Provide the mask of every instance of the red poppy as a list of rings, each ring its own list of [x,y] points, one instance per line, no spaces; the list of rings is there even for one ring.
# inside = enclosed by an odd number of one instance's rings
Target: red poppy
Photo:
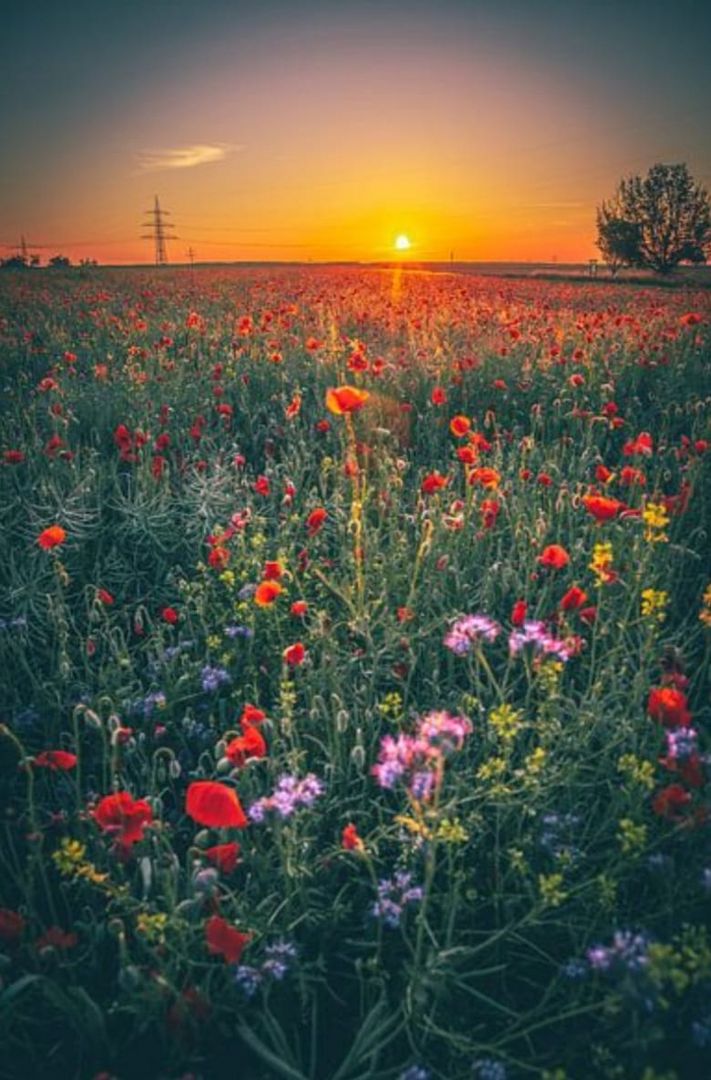
[[[240,719],[240,723],[243,730],[247,730],[247,728],[260,725],[266,718],[266,714],[260,709],[250,703],[245,703]]]
[[[517,600],[513,606],[511,616],[511,622],[513,626],[517,627],[522,625],[526,618],[528,605],[526,601],[522,600]]]
[[[290,666],[298,666],[303,663],[306,653],[305,647],[300,641],[284,649],[282,656],[285,662]]]
[[[268,561],[264,563],[263,575],[264,581],[277,581],[284,575],[284,568],[280,561]]]
[[[324,507],[316,507],[308,516],[306,522],[309,537],[314,537],[324,525],[328,515]]]
[[[595,621],[597,617],[597,606],[593,605],[581,608],[578,613],[580,619],[588,625],[592,625]]]
[[[58,525],[47,527],[37,538],[38,545],[44,550],[50,550],[64,543],[67,535],[65,529]]]
[[[243,933],[223,918],[214,914],[207,922],[205,928],[205,937],[208,950],[211,954],[221,956],[227,963],[238,964],[245,947],[251,939],[251,935]]]
[[[692,311],[681,316],[679,322],[680,320],[681,325],[689,327],[697,325],[702,322],[702,316],[699,314]]]
[[[101,829],[115,837],[120,846],[127,848],[143,838],[145,827],[153,821],[153,813],[149,804],[144,800],[136,800],[127,792],[120,792],[101,798],[92,815]]]
[[[436,386],[432,389],[430,399],[432,404],[437,406],[446,404],[447,400],[447,396],[445,391],[442,387]]]
[[[464,464],[474,465],[479,457],[478,450],[471,444],[466,444],[468,445],[458,447],[456,450],[458,460]]]
[[[17,940],[21,937],[25,927],[25,918],[17,912],[4,908],[0,908],[0,940],[7,942],[13,942]]]
[[[651,688],[648,698],[647,709],[649,717],[668,728],[687,727],[691,724],[692,717],[688,707],[687,697],[682,691],[670,686]]]
[[[156,479],[160,479],[167,464],[167,459],[161,455],[153,455],[151,463],[151,474]]]
[[[247,726],[242,735],[232,739],[225,749],[225,756],[236,767],[243,767],[248,760],[253,758],[258,759],[265,757],[267,753],[267,746],[263,736],[256,726]]]
[[[469,484],[474,485],[480,485],[486,489],[491,490],[495,490],[500,484],[501,477],[498,471],[490,467],[480,467],[473,470],[469,476]]]
[[[208,563],[212,568],[219,569],[224,569],[230,561],[230,554],[229,549],[220,545],[215,545],[208,554]]]
[[[427,475],[423,480],[421,486],[421,490],[423,494],[432,494],[446,487],[449,482],[449,478],[440,474],[439,472],[435,470]]]
[[[595,469],[595,477],[599,483],[606,483],[612,479],[615,474],[608,467],[603,464],[598,464]]]
[[[411,621],[415,618],[415,613],[409,606],[401,606],[397,608],[396,615],[399,622],[404,623]]]
[[[285,418],[291,420],[297,416],[301,407],[301,395],[295,392],[290,403],[285,410]]]
[[[169,607],[165,607],[161,612],[161,616],[164,621],[170,625],[176,625],[179,620],[179,614],[176,609]]]
[[[640,455],[647,456],[651,456],[653,452],[653,440],[651,435],[644,431],[633,440],[626,443],[623,447],[623,455],[628,456]]]
[[[24,462],[25,458],[25,454],[21,450],[8,449],[3,452],[3,458],[6,464],[10,464],[15,465]]]
[[[667,756],[659,759],[660,764],[671,772],[677,773],[688,786],[695,788],[703,787],[705,780],[705,773],[701,757],[698,753],[694,753],[682,761]]]
[[[302,601],[296,601],[291,605],[290,612],[293,617],[302,617],[308,612],[308,605],[306,601],[300,600]]]
[[[240,846],[237,842],[233,841],[223,844],[218,844],[204,850],[205,857],[223,873],[227,875],[233,873],[239,860],[240,850]]]
[[[543,566],[555,569],[561,569],[567,565],[570,561],[570,556],[564,547],[557,544],[553,544],[545,547],[542,553],[538,558],[538,562]]]
[[[681,810],[692,802],[692,795],[679,784],[671,784],[659,791],[655,796],[652,802],[652,809],[656,814],[669,820],[676,821],[684,820],[684,815]]]
[[[269,478],[261,474],[253,486],[256,493],[265,497],[269,495],[271,490]]]
[[[501,509],[501,504],[498,500],[490,499],[484,499],[480,505],[479,510],[481,515],[484,528],[489,529],[494,527]]]
[[[588,598],[587,594],[584,590],[577,586],[572,586],[563,597],[560,603],[560,607],[564,611],[578,610],[587,602]]]
[[[106,606],[111,606],[114,602],[114,598],[111,593],[104,589],[97,589],[97,598],[100,602]]]
[[[39,767],[45,767],[55,771],[67,771],[73,769],[77,763],[77,756],[70,752],[59,750],[49,750],[38,753],[34,760],[34,764]]]
[[[335,415],[351,414],[362,408],[368,400],[370,396],[368,392],[349,385],[327,390],[325,402],[327,409]]]
[[[467,417],[462,415],[458,415],[453,417],[449,424],[451,434],[458,438],[464,437],[468,432],[471,426],[471,420]]]
[[[277,582],[268,580],[260,583],[255,592],[254,596],[254,600],[257,605],[263,607],[271,606],[283,591],[283,587]]]
[[[70,949],[76,946],[78,942],[78,935],[74,932],[63,931],[59,926],[50,926],[44,934],[35,941],[35,948],[40,949],[47,947],[51,947],[63,951]]]
[[[351,851],[363,851],[365,847],[363,840],[359,836],[355,825],[351,823],[344,827],[341,837],[341,845],[344,850]]]
[[[614,498],[609,498],[598,494],[584,495],[581,500],[586,510],[600,523],[613,519],[623,509],[625,504]]]
[[[631,466],[624,466],[620,472],[620,482],[626,486],[645,486],[646,480],[644,473],[642,471]]]
[[[189,785],[186,795],[186,812],[196,823],[212,828],[245,828],[249,823],[235,791],[226,785],[215,781],[196,781]]]

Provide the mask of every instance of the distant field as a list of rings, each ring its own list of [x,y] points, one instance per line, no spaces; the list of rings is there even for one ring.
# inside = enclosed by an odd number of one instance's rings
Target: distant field
[[[707,269],[684,273],[680,288],[573,280],[583,268],[524,264],[428,264],[426,273],[383,268],[269,266],[0,273],[0,663],[4,675],[0,720],[0,1077],[306,1080],[693,1080],[711,1075],[711,810],[709,721],[711,296]]]

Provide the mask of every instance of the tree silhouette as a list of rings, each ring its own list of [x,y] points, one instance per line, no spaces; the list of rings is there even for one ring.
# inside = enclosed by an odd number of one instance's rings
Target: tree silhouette
[[[711,205],[706,189],[695,183],[685,164],[666,165],[654,164],[644,178],[636,176],[621,181],[613,198],[602,203],[597,212],[598,247],[614,273],[623,265],[648,268],[666,275],[682,262],[704,263],[711,248]]]

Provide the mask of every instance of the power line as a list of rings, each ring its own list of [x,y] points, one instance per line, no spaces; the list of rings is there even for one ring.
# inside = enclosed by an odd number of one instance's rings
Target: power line
[[[168,265],[166,241],[179,238],[171,230],[175,227],[164,219],[171,214],[160,207],[159,199],[156,194],[153,209],[145,212],[149,220],[143,224],[150,231],[141,235],[145,239],[153,239],[155,246],[155,262],[157,266]]]

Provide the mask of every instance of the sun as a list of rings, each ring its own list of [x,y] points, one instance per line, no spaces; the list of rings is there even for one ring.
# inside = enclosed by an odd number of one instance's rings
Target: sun
[[[395,249],[399,251],[406,251],[410,249],[411,243],[408,237],[404,234],[401,234],[396,237],[394,244]]]

